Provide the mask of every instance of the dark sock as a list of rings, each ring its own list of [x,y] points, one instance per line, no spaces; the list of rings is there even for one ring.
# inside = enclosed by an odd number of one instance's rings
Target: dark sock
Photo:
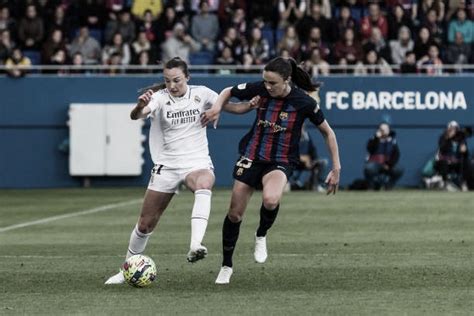
[[[258,237],[265,237],[268,230],[273,224],[277,216],[279,209],[279,205],[273,210],[269,210],[264,207],[263,202],[260,211],[260,223],[256,233],[257,238]]]
[[[227,215],[224,221],[222,233],[223,253],[223,261],[221,265],[231,267],[233,266],[232,259],[233,254],[239,235],[241,222],[235,223],[231,222]]]

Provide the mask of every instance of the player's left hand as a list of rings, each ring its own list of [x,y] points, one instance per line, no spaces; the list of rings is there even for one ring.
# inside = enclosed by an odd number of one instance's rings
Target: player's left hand
[[[209,123],[213,122],[213,127],[215,128],[217,127],[218,119],[219,121],[220,112],[212,108],[206,111],[201,114],[201,125],[204,127],[208,125]]]
[[[340,174],[340,169],[332,169],[326,178],[325,182],[327,186],[327,192],[326,190],[327,195],[331,194],[336,194],[336,193],[338,189]]]

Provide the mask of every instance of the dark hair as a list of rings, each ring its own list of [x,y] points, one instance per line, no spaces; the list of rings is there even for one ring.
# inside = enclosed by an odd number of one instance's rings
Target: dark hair
[[[292,82],[302,89],[309,92],[315,91],[321,85],[318,83],[313,83],[310,75],[306,71],[296,64],[296,61],[292,58],[287,59],[280,57],[276,57],[266,64],[264,70],[278,73],[286,81],[291,75]]]
[[[165,63],[164,65],[164,69],[180,68],[183,72],[186,78],[189,77],[189,72],[187,63],[179,57],[175,57]]]
[[[165,63],[164,65],[164,69],[180,68],[183,72],[186,78],[190,77],[189,76],[189,71],[187,63],[179,57],[175,57]],[[138,90],[139,93],[143,93],[147,91],[147,90],[151,90],[154,92],[165,89],[167,84],[163,83],[156,83],[152,85],[142,88]]]

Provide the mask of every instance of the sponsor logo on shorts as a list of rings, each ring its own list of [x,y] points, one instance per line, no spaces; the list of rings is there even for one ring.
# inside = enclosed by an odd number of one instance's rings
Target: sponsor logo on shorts
[[[243,174],[244,168],[239,168],[236,173],[238,175],[236,176],[241,176]]]

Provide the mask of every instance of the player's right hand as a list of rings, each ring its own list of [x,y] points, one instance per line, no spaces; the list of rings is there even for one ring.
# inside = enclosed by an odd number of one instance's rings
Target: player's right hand
[[[146,92],[139,96],[138,100],[138,104],[143,107],[147,105],[149,103],[154,92],[150,89],[151,90],[147,90]]]

